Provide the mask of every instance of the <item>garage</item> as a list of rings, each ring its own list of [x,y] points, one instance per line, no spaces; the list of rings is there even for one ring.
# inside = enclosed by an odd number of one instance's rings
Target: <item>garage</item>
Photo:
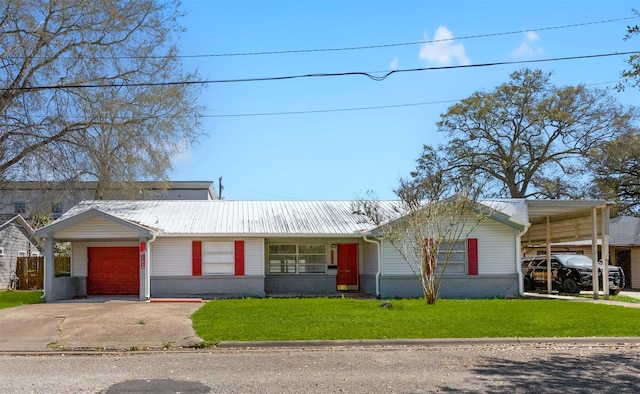
[[[138,267],[139,251],[138,247],[88,247],[88,262],[87,295],[138,295],[140,288],[140,271]]]

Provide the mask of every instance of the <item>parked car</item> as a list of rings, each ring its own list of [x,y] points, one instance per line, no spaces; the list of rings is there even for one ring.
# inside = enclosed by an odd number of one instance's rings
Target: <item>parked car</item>
[[[574,294],[578,293],[582,290],[592,290],[592,278],[593,264],[592,259],[587,256],[575,254],[553,254],[551,257],[551,271],[552,289],[561,292]],[[522,258],[522,270],[525,290],[547,290],[547,255],[538,255],[540,256]],[[612,296],[618,294],[624,286],[625,280],[624,273],[621,267],[610,265],[608,266],[609,276],[609,292]],[[598,274],[598,282],[601,291],[603,287],[602,276],[603,264],[599,263]]]

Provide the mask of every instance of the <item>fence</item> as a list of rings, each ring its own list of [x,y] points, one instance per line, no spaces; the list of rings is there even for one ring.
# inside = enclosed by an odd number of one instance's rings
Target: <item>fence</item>
[[[19,278],[17,289],[25,290],[32,289],[43,289],[44,283],[44,256],[33,256],[29,257],[17,257],[16,274]],[[54,268],[55,276],[70,276],[70,257],[66,256],[56,256],[54,259]]]

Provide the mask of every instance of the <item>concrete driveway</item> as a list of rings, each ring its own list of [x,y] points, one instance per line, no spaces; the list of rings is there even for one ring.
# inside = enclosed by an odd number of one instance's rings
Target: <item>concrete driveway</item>
[[[0,351],[36,351],[85,349],[108,350],[124,350],[190,347],[198,344],[201,340],[194,331],[190,316],[204,304],[195,302],[151,302],[111,299],[89,299],[78,301],[28,305],[0,310]]]

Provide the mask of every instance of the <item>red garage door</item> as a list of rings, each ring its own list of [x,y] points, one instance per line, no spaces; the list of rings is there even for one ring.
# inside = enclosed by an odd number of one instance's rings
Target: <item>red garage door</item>
[[[139,281],[140,273],[138,265],[139,255],[139,251],[137,247],[90,247],[88,250],[88,267],[87,290],[87,295],[139,295]]]

